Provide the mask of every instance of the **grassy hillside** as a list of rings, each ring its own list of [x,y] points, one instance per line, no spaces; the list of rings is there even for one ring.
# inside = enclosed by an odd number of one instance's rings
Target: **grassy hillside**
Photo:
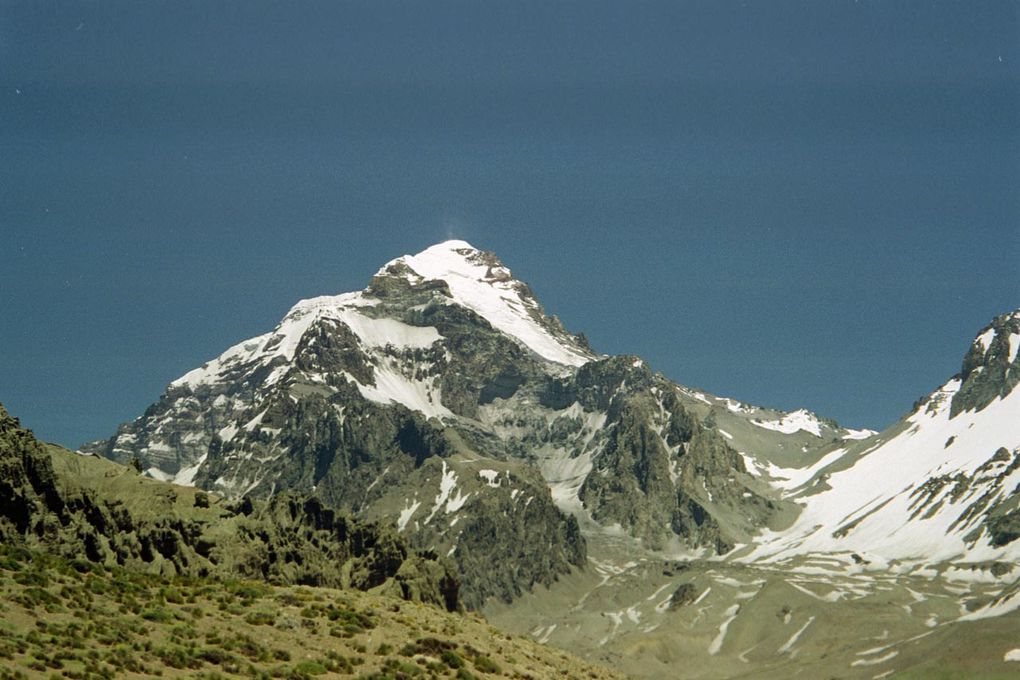
[[[70,560],[3,546],[0,555],[0,678],[227,677],[274,678],[348,677],[373,678],[612,678],[621,676],[583,662],[560,651],[496,631],[479,618],[370,593],[303,586],[273,586],[257,581],[160,576],[100,565],[82,559]]]

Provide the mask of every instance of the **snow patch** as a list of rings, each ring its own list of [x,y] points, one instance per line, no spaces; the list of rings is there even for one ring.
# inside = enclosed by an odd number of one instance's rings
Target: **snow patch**
[[[394,403],[401,404],[412,410],[419,411],[429,418],[453,417],[452,413],[441,403],[440,390],[428,382],[410,379],[401,371],[396,360],[385,356],[374,369],[375,385],[363,385],[349,375],[347,377],[356,384],[360,393],[368,400],[383,404]]]
[[[423,523],[427,524],[445,505],[445,513],[449,514],[460,509],[470,497],[470,493],[464,495],[460,490],[454,497],[453,492],[457,486],[457,476],[455,471],[447,465],[445,459],[442,463],[442,474],[439,492],[435,498],[433,507],[430,513]]]
[[[990,347],[996,333],[994,328],[989,328],[975,339],[975,343],[980,344],[983,350],[987,351]]]
[[[498,479],[499,475],[499,471],[488,469],[477,470],[479,477],[485,479],[488,486],[495,488],[499,488],[501,484],[501,480]]]
[[[759,427],[787,434],[793,434],[802,430],[817,437],[821,437],[821,423],[815,415],[803,408],[771,421],[752,418],[751,423]]]
[[[861,440],[866,439],[878,434],[878,431],[867,429],[858,430],[847,428],[842,430],[841,437],[846,440]]]
[[[412,503],[405,501],[405,508],[400,513],[397,521],[398,531],[403,531],[406,527],[409,521],[413,515],[421,505],[420,501],[416,500]]]
[[[581,487],[593,467],[591,450],[572,458],[569,451],[545,445],[535,453],[539,469],[549,488],[554,502],[564,512],[580,512],[584,509],[578,494]]]
[[[195,463],[180,470],[170,481],[174,484],[185,486],[194,486],[194,480],[200,468],[207,458],[208,454],[204,453]]]
[[[852,662],[851,667],[869,666],[882,664],[896,657],[899,652],[894,650],[880,657],[873,659],[859,659]]]
[[[708,648],[708,653],[715,656],[720,651],[727,633],[728,627],[737,616],[740,608],[740,604],[734,604],[725,611],[724,616],[727,617],[720,626],[718,633]]]
[[[771,486],[788,491],[795,489],[804,485],[822,470],[837,461],[847,452],[841,448],[830,452],[814,463],[806,468],[782,468],[769,463],[767,470],[768,474],[771,478],[769,481]]]
[[[793,646],[808,627],[812,624],[816,617],[811,616],[803,626],[799,629],[777,650],[776,654],[786,654],[791,652]]]
[[[156,467],[151,467],[145,470],[146,475],[154,479],[164,482],[168,482],[172,479],[172,475]]]

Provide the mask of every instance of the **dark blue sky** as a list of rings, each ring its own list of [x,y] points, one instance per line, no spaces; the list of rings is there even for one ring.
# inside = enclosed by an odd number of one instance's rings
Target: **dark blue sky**
[[[672,379],[719,394],[782,408],[806,407],[854,426],[884,427],[956,370],[973,333],[995,314],[1020,306],[1020,5],[1015,2],[358,2],[1,2],[0,10],[0,401],[44,438],[72,446],[110,433],[155,400],[166,383],[240,340],[267,331],[299,298],[360,289],[384,261],[452,236],[497,252],[571,330],[586,332],[599,352],[639,354]]]

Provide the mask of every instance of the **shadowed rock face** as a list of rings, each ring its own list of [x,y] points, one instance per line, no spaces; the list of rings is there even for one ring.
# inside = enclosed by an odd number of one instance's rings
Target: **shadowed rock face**
[[[618,524],[653,548],[679,537],[687,546],[704,547],[723,554],[769,521],[777,505],[736,479],[748,476],[742,460],[717,432],[706,426],[679,401],[675,385],[650,371],[637,357],[613,357],[584,365],[573,380],[562,382],[549,389],[549,399],[580,403],[606,412],[604,444],[593,458],[593,472],[586,477],[578,495],[594,519],[603,524]]]
[[[950,413],[952,417],[963,411],[980,411],[996,399],[1008,395],[1020,381],[1020,354],[1014,348],[1020,344],[1020,309],[1011,313],[998,316],[980,332],[965,356],[959,377],[961,381],[960,389],[953,397]]]
[[[449,566],[434,555],[415,551],[390,528],[355,520],[315,498],[287,492],[263,501],[226,502],[194,489],[183,488],[140,477],[132,469],[41,444],[0,406],[0,537],[6,543],[21,543],[73,557],[171,575],[257,578],[280,584],[303,584],[377,590],[413,600],[436,604],[452,611],[459,608],[459,580]]]

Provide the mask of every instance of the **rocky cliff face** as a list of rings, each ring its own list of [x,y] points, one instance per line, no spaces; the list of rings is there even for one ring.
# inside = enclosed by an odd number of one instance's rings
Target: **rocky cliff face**
[[[260,578],[273,583],[320,585],[378,591],[455,610],[459,607],[459,580],[446,563],[427,553],[417,553],[390,528],[358,521],[323,504],[319,499],[288,492],[257,503],[247,499],[231,503],[192,488],[183,488],[141,477],[132,469],[95,458],[78,455],[41,444],[0,406],[0,538],[6,544],[23,544],[70,557],[168,575]]]
[[[530,290],[491,254],[454,240],[386,264],[362,292],[302,301],[269,333],[232,347],[217,359],[171,383],[158,402],[108,440],[82,448],[122,461],[138,457],[149,475],[234,496],[270,497],[288,489],[308,492],[366,518],[389,521],[415,545],[452,558],[464,576],[465,601],[476,606],[489,597],[511,599],[536,583],[548,583],[586,560],[581,527],[618,527],[658,548],[674,543],[724,553],[769,519],[776,506],[748,476],[741,458],[718,432],[704,425],[678,386],[654,374],[636,357],[600,357],[543,310]]]
[[[1011,313],[998,316],[977,335],[965,357],[959,376],[961,383],[959,389],[952,398],[951,417],[963,411],[979,411],[996,399],[1006,397],[1020,382],[1020,358],[1017,353],[1020,348],[1020,309]]]

